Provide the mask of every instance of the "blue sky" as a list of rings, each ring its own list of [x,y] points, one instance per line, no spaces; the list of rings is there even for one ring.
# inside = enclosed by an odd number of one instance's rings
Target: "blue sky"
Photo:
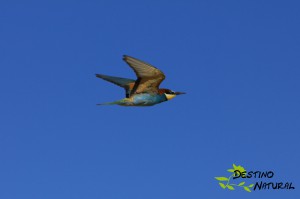
[[[299,1],[168,1],[9,1],[0,3],[0,56],[0,88],[1,92],[0,117],[0,199],[99,199],[152,199],[245,198],[295,198],[299,195],[299,183],[300,79],[299,56],[300,50]],[[98,107],[96,103],[118,100],[124,97],[124,91],[116,86],[96,78],[94,74],[99,73],[130,78],[135,78],[134,72],[121,60],[123,54],[131,55],[154,65],[163,71],[167,77],[161,86],[174,90],[187,92],[187,94],[153,107],[133,108],[113,106]],[[294,182],[295,190],[271,190],[247,192],[238,188],[234,191],[222,190],[214,177],[227,175],[233,163],[244,166],[247,170],[273,170],[276,176],[265,181]],[[247,184],[257,179],[247,179]]]

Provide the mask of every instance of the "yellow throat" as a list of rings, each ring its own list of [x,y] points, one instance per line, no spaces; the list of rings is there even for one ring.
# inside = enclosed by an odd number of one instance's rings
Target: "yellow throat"
[[[169,100],[170,100],[174,98],[175,97],[177,96],[173,94],[165,94],[165,95],[168,101]]]

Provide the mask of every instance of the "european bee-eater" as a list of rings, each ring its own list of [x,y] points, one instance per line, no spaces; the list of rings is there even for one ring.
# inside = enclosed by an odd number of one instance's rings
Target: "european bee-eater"
[[[126,55],[124,55],[123,59],[134,71],[137,77],[136,80],[118,77],[109,76],[100,74],[96,74],[96,77],[101,78],[117,85],[124,88],[126,92],[126,98],[117,101],[106,103],[100,104],[96,105],[110,105],[133,106],[150,106],[173,99],[176,95],[185,94],[184,92],[175,92],[169,89],[160,89],[159,86],[165,78],[164,73],[155,67],[147,63]]]

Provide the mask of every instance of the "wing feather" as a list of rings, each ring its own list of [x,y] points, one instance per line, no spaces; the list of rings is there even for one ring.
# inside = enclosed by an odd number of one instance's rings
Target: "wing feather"
[[[158,92],[158,88],[161,83],[165,78],[165,77],[164,73],[155,67],[145,62],[129,56],[125,55],[124,56],[123,60],[133,69],[135,73],[138,78],[132,91],[132,94],[137,93],[149,93],[151,92],[156,93]]]

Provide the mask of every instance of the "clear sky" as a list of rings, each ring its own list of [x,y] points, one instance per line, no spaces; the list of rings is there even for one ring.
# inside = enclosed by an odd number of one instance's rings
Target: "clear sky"
[[[299,198],[300,160],[299,132],[300,128],[300,21],[299,1],[166,1],[59,1],[1,1],[0,6],[0,158],[0,199],[154,199],[249,198]],[[123,53],[148,62],[162,70],[167,77],[161,86],[188,93],[172,100],[152,107],[143,108],[112,106],[98,106],[94,104],[122,99],[125,91],[118,87],[95,77],[95,73],[135,78],[134,74],[122,59]],[[233,191],[221,189],[215,176],[228,176],[227,169],[231,168],[233,163],[244,166],[246,170],[261,171],[272,170],[276,175],[271,179],[262,179],[268,181],[294,182],[295,190],[268,190],[247,192],[238,187]],[[248,184],[256,179],[247,179]]]

